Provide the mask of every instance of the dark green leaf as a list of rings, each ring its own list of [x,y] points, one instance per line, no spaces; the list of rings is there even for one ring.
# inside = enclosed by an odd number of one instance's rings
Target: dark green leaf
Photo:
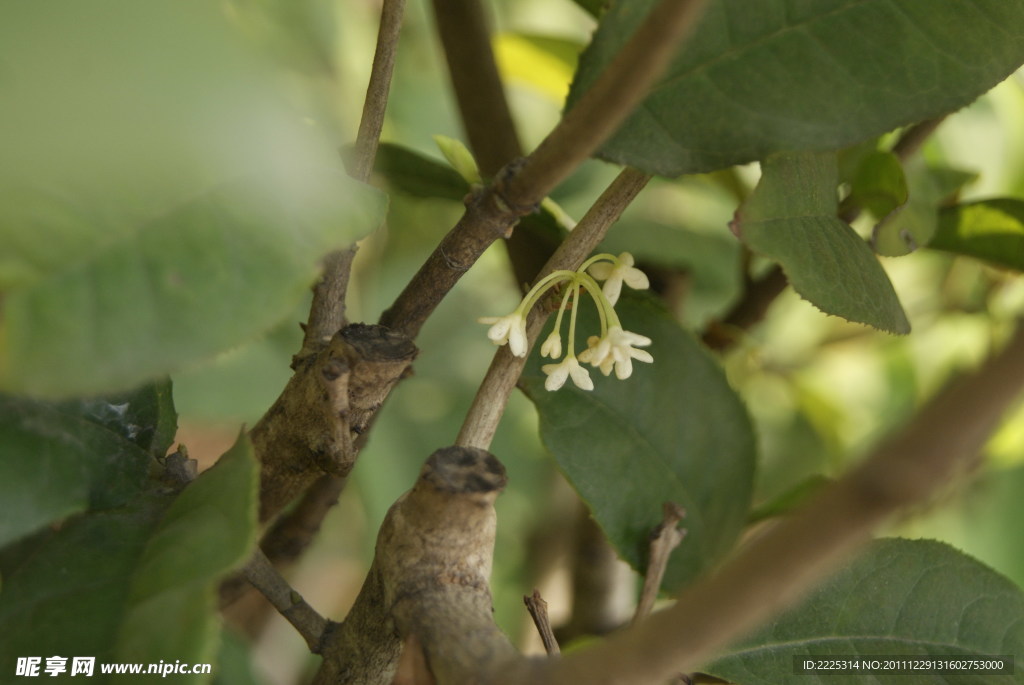
[[[329,250],[346,245],[376,227],[383,211],[382,197],[367,192],[345,192],[352,185],[341,173],[327,172],[305,177],[296,187],[268,177],[239,179],[177,205],[85,262],[73,262],[50,277],[8,294],[3,314],[7,340],[0,340],[0,383],[13,391],[49,396],[69,396],[121,390],[260,335],[290,313],[316,277],[316,261]]]
[[[174,406],[171,381],[167,379],[131,391],[99,398],[91,398],[69,401],[60,406],[62,410],[81,416],[107,429],[141,448],[156,457],[162,457],[173,442],[177,428],[177,414]]]
[[[72,520],[57,532],[53,532],[36,541],[30,554],[23,553],[21,563],[5,576],[0,602],[0,665],[12,668],[17,657],[34,655],[95,656],[98,663],[112,661],[114,640],[127,605],[127,588],[149,537],[172,498],[152,491],[120,509],[93,513]],[[160,621],[152,630],[171,629],[170,624]],[[186,659],[187,655],[175,655],[176,659]]]
[[[381,143],[378,148],[374,169],[375,173],[382,175],[393,190],[424,198],[441,198],[461,202],[470,191],[470,185],[449,165],[436,161],[407,148],[392,143]]]
[[[546,392],[540,360],[534,354],[524,373],[521,386],[539,410],[542,439],[622,557],[639,569],[645,565],[650,531],[661,521],[663,502],[671,501],[683,506],[688,513],[682,524],[689,532],[667,569],[665,584],[670,588],[679,586],[716,562],[731,548],[747,516],[752,488],[755,445],[748,415],[715,361],[652,300],[623,297],[617,306],[624,328],[652,338],[653,365],[636,363],[630,379],[602,378],[594,369],[595,389],[589,393],[570,386],[555,392]],[[597,322],[587,302],[580,313],[579,345],[589,333],[597,334]]]
[[[212,662],[220,625],[215,610],[214,593],[217,579],[242,560],[254,542],[256,470],[248,443],[243,439],[216,464],[177,495],[157,483],[122,508],[74,517],[58,530],[49,532],[15,547],[21,559],[4,556],[4,590],[0,595],[0,665],[12,667],[16,657],[29,655],[96,656],[96,683],[109,682],[99,675],[99,664],[116,661],[137,663]],[[191,676],[174,682],[201,682],[197,676]]]
[[[895,333],[908,333],[910,327],[890,281],[868,245],[846,224],[836,217],[837,203],[836,195],[837,175],[834,153],[775,154],[763,163],[761,182],[737,213],[737,227],[741,239],[752,249],[780,263],[794,289],[802,296],[824,312]]]
[[[171,506],[151,536],[134,571],[125,614],[121,622],[115,653],[120,660],[154,663],[158,661],[172,662],[177,659],[208,663],[212,661],[219,631],[215,597],[216,580],[243,562],[255,543],[257,470],[250,443],[243,433],[233,448],[184,490]],[[157,625],[168,626],[163,630],[152,630]],[[182,682],[200,682],[197,677]]]
[[[472,190],[469,184],[451,167],[407,148],[398,145],[383,143],[379,147],[374,171],[384,177],[393,189],[418,197],[445,199],[462,202]],[[529,231],[551,245],[552,251],[564,239],[565,231],[549,208],[541,207],[537,211],[520,219],[517,229]]]
[[[601,150],[601,157],[668,176],[711,170],[763,158],[777,151],[834,149],[963,107],[1013,72],[1024,60],[1024,4],[1002,0],[899,0],[808,0],[797,4],[783,0],[722,0],[709,3],[693,34],[646,101]],[[585,52],[570,95],[570,107],[595,80],[644,19],[656,0],[619,0],[604,14],[591,46]]]
[[[909,655],[978,658],[991,655],[1024,655],[1024,593],[1008,580],[973,559],[944,544],[932,541],[891,539],[874,542],[865,553],[820,587],[806,600],[730,650],[704,671],[742,685],[898,685],[909,682],[926,682],[938,685],[981,685],[1003,681],[1016,682],[1012,676],[928,675],[926,680],[884,674],[872,676],[839,675],[819,676],[794,674],[793,656],[825,657],[869,655]]]
[[[121,506],[143,488],[153,457],[135,443],[93,421],[39,402],[0,395],[0,445],[4,446],[0,460],[0,547],[49,523],[88,509],[103,509]],[[152,432],[154,424],[144,427]]]
[[[992,263],[1024,272],[1024,200],[1005,198],[968,203],[944,209],[939,214],[938,229],[928,247],[986,260]]]

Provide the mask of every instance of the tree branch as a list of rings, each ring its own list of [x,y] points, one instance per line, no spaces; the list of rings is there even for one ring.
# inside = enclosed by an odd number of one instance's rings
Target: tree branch
[[[521,162],[507,165],[491,185],[469,200],[466,213],[411,280],[392,306],[382,315],[381,323],[414,338],[427,318],[440,301],[494,240],[510,235],[517,220],[529,212],[603,142],[635,108],[664,69],[697,18],[706,0],[662,0],[591,88],[552,131],[536,150]]]
[[[432,0],[436,25],[446,58],[463,125],[471,148],[484,177],[492,177],[505,165],[522,154],[522,150],[491,48],[490,33],[480,0]]]
[[[329,622],[309,606],[306,602],[273,567],[265,555],[258,548],[243,569],[243,575],[256,589],[260,591],[282,616],[288,620],[304,639],[312,653],[320,653],[321,641]]]
[[[326,515],[336,503],[347,481],[347,477],[324,473],[305,492],[294,508],[276,520],[263,536],[260,547],[275,567],[281,567],[292,563],[298,559],[315,538]]]
[[[685,516],[685,510],[677,504],[668,502],[663,505],[663,520],[652,532],[647,569],[639,602],[632,623],[636,623],[649,615],[654,606],[671,553],[684,540],[687,530],[676,528]]]
[[[438,683],[470,683],[482,664],[496,667],[519,662],[518,653],[493,623],[489,582],[497,518],[492,505],[507,481],[503,465],[489,453],[480,449],[451,447],[436,451],[425,464],[414,487],[393,505],[379,531],[374,562],[354,607],[340,628],[324,638],[324,662],[314,681],[316,685],[331,683],[390,683],[397,667],[404,638],[415,636]]]
[[[404,337],[379,326],[352,324],[339,331],[318,354],[296,360],[294,374],[276,402],[252,429],[250,436],[262,465],[260,501],[261,521],[269,520],[326,472],[342,478],[350,472],[358,453],[357,441],[392,388],[405,373],[417,354],[415,346]]]
[[[613,181],[543,268],[538,279],[558,269],[576,270],[604,238],[608,230],[652,177],[628,167]],[[522,371],[526,358],[514,357],[504,345],[498,349],[468,412],[456,441],[458,445],[479,447],[485,449],[489,446],[510,396]],[[548,315],[541,307],[535,307],[527,317],[528,349],[532,347]]]
[[[366,182],[372,171],[384,119],[404,11],[405,0],[384,0],[375,53],[353,154],[348,173],[359,182]],[[345,325],[345,302],[351,267],[357,248],[353,245],[347,249],[332,253],[325,258],[323,275],[313,290],[313,300],[305,332],[302,356],[314,353]]]
[[[472,150],[484,177],[492,178],[507,164],[523,154],[519,139],[491,47],[491,35],[481,0],[433,0],[434,15],[447,63],[463,126]],[[505,243],[517,285],[533,281],[545,261],[550,257],[553,247],[531,231],[514,231]]]
[[[524,603],[538,631],[547,655],[560,654],[560,649],[551,626],[547,609],[547,603],[542,597],[539,590],[535,589],[531,595],[524,596]]]

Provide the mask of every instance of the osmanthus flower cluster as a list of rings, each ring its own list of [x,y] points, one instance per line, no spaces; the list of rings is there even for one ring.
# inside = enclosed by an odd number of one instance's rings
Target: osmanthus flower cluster
[[[548,290],[560,286],[564,289],[553,331],[540,346],[541,355],[556,360],[562,356],[563,347],[561,333],[563,317],[566,311],[570,311],[566,353],[559,363],[543,365],[542,369],[547,376],[544,387],[550,391],[559,390],[570,377],[577,387],[591,391],[594,386],[588,370],[581,363],[589,364],[608,376],[613,370],[620,380],[632,375],[632,361],[653,362],[652,354],[640,348],[652,343],[649,338],[623,329],[614,307],[620,295],[623,283],[634,289],[645,289],[650,286],[647,276],[634,266],[632,254],[622,253],[618,257],[606,253],[590,257],[577,271],[559,270],[544,277],[528,292],[515,310],[506,316],[480,318],[478,322],[491,325],[487,336],[497,345],[508,344],[513,356],[525,357],[527,349],[526,315]],[[589,337],[586,348],[577,356],[575,350],[576,322],[581,296],[588,293],[596,305],[600,321],[600,335]],[[605,281],[602,288],[597,281]]]

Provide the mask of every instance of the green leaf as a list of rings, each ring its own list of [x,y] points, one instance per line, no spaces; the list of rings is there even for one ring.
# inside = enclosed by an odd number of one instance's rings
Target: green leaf
[[[0,395],[0,442],[4,447],[0,463],[0,547],[49,523],[88,509],[112,508],[124,504],[144,487],[152,458],[142,447],[124,436],[125,423],[99,424],[93,419],[43,403]],[[149,422],[138,426],[138,433],[154,435],[161,419],[152,415]],[[101,400],[93,400],[94,406],[101,406]]]
[[[1024,4],[1002,0],[899,0],[808,0],[796,4],[783,0],[721,0],[708,4],[704,15],[649,97],[600,151],[600,157],[667,176],[706,171],[764,158],[777,151],[833,149],[963,107],[1013,72],[1024,60]],[[604,14],[590,47],[584,52],[569,98],[570,108],[593,83],[647,15],[656,0],[619,0]]]
[[[678,587],[715,563],[730,550],[747,516],[752,488],[755,444],[747,413],[715,361],[652,300],[624,296],[616,306],[625,329],[650,337],[653,365],[636,363],[630,379],[604,378],[594,369],[595,389],[589,393],[570,386],[555,392],[545,391],[540,359],[533,355],[520,383],[540,413],[541,438],[621,556],[637,569],[645,567],[651,530],[661,521],[663,502],[673,501],[688,511],[682,525],[689,534],[674,553],[665,577],[666,588]],[[577,330],[579,348],[589,333],[598,333],[598,325],[589,303],[583,303]]]
[[[230,629],[225,628],[222,633],[220,650],[217,657],[212,685],[266,685],[265,680],[257,676],[252,667],[252,648],[247,640]]]
[[[907,183],[900,160],[894,153],[882,151],[875,151],[862,159],[851,181],[851,199],[878,218],[882,218],[906,204],[908,197]]]
[[[894,685],[912,681],[906,676],[881,674],[873,676],[839,675],[822,676],[794,675],[793,656],[818,657],[892,655],[947,656],[973,658],[995,655],[1024,655],[1024,593],[1005,578],[975,560],[942,543],[922,540],[878,540],[862,555],[816,590],[809,598],[728,651],[723,657],[703,670],[721,678],[746,685],[859,685],[867,683]],[[960,675],[928,676],[929,684],[981,685],[1001,680],[993,676]]]
[[[254,543],[257,470],[249,446],[244,438],[218,462],[177,495],[159,482],[120,509],[89,513],[70,520],[63,526],[3,552],[4,590],[0,595],[0,665],[12,667],[18,655],[96,656],[96,682],[107,682],[99,673],[100,663],[212,662],[220,627],[213,599],[218,578],[241,562]],[[200,676],[187,676],[174,682],[201,682]],[[159,676],[150,676],[142,682],[159,682]]]
[[[440,198],[461,202],[470,190],[469,184],[451,167],[405,147],[390,143],[380,143],[375,161],[374,171],[384,177],[392,189],[417,197],[426,198]]]
[[[985,260],[994,264],[1019,271],[1024,271],[1024,200],[1004,198],[968,203],[944,209],[939,214],[938,229],[928,247]]]
[[[456,139],[438,134],[433,136],[433,140],[452,168],[470,185],[480,184],[482,180],[478,166],[474,157],[465,144]]]
[[[317,261],[327,252],[360,237],[377,225],[383,205],[380,195],[329,169],[339,167],[334,144],[317,126],[309,126],[282,91],[280,74],[246,41],[220,5],[171,1],[97,0],[88,7],[71,0],[46,0],[5,9],[0,31],[0,251],[0,287],[5,299],[0,339],[0,388],[50,398],[121,391],[201,360],[260,335],[292,310],[315,278]]]
[[[905,170],[909,187],[907,203],[890,214],[880,217],[872,235],[872,245],[877,253],[887,256],[902,256],[928,244],[932,240],[938,225],[938,214],[940,206],[958,193],[963,186],[976,178],[976,174],[946,167],[931,166],[919,157],[907,163]]]
[[[780,263],[794,289],[804,298],[826,313],[835,315],[894,333],[908,333],[910,327],[890,281],[868,245],[846,224],[836,217],[837,204],[836,195],[837,176],[835,153],[776,154],[762,163],[762,177],[757,187],[737,213],[736,227],[741,238],[750,248]]]
[[[177,416],[172,395],[172,387],[170,378],[140,387],[135,390],[99,398],[95,397],[69,401],[58,406],[64,411],[79,415],[113,432],[156,457],[163,457],[173,442],[177,429]]]
[[[106,249],[83,262],[72,262],[47,278],[8,294],[2,318],[7,338],[0,341],[0,384],[15,392],[54,397],[122,390],[263,334],[291,311],[316,277],[316,261],[331,249],[340,248],[375,228],[383,212],[382,196],[368,192],[345,192],[352,185],[341,173],[325,172],[299,179],[241,178],[169,208]]]
[[[177,660],[210,663],[213,659],[220,627],[216,612],[215,590],[218,579],[243,562],[254,546],[256,531],[257,469],[251,445],[243,433],[236,444],[211,468],[189,485],[173,503],[149,539],[134,572],[125,613],[120,626],[115,655],[119,660],[152,663]],[[200,678],[185,678],[182,682],[199,682]],[[152,630],[162,624],[170,629]]]

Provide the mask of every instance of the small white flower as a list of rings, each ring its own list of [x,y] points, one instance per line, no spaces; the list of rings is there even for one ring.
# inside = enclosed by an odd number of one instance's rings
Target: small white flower
[[[634,267],[635,260],[630,253],[624,252],[619,255],[616,263],[599,262],[589,267],[588,272],[597,280],[605,281],[602,291],[613,306],[620,296],[623,281],[633,289],[641,290],[649,287],[648,277],[639,269]]]
[[[501,317],[483,317],[478,319],[478,323],[492,324],[487,334],[489,339],[497,345],[503,345],[507,343],[512,354],[518,357],[525,357],[527,349],[526,319],[520,312],[516,311],[511,314]]]
[[[592,336],[588,341],[588,349],[580,354],[580,359],[600,369],[605,376],[609,375],[613,367],[618,379],[627,379],[632,373],[632,359],[647,363],[654,362],[651,354],[645,350],[635,349],[639,347],[644,347],[651,344],[651,340],[644,336],[624,330],[619,326],[611,326],[604,337],[599,339]]]
[[[611,373],[614,363],[614,358],[609,354],[610,350],[610,344],[607,337],[601,338],[597,336],[590,336],[588,339],[588,348],[579,354],[579,361],[591,364],[600,369],[603,375],[607,376]]]
[[[556,359],[561,356],[562,346],[560,336],[558,330],[553,330],[541,346],[540,353],[542,357],[548,357],[552,359]]]
[[[548,376],[545,382],[545,390],[552,391],[560,389],[564,384],[566,379],[570,377],[576,386],[584,390],[593,390],[593,383],[587,370],[579,365],[576,356],[567,356],[563,361],[557,364],[550,364],[542,366],[542,371]]]

